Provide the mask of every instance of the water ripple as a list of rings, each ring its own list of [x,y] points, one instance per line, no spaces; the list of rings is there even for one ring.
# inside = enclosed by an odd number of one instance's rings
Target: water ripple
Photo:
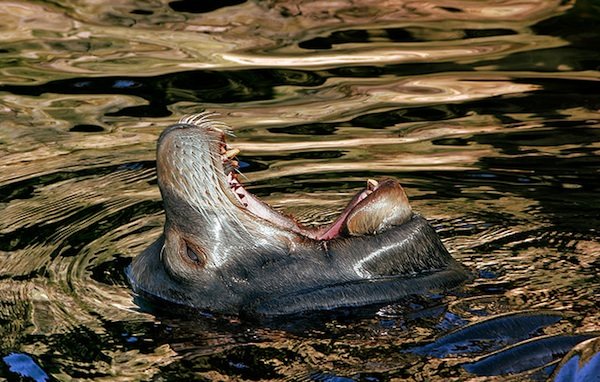
[[[339,380],[466,380],[492,374],[492,378],[538,381],[546,379],[562,354],[581,339],[598,335],[598,255],[600,139],[599,64],[596,49],[598,12],[590,1],[527,0],[469,1],[399,1],[223,2],[209,10],[184,1],[145,2],[127,0],[116,5],[105,2],[3,2],[0,17],[0,211],[0,379],[30,374],[60,380]],[[132,295],[124,271],[131,260],[160,235],[165,220],[155,175],[155,142],[162,129],[182,116],[207,108],[216,111],[236,131],[229,144],[238,147],[250,190],[305,225],[329,224],[368,178],[398,177],[406,190],[414,209],[429,219],[452,254],[471,270],[475,280],[453,293],[412,297],[387,306],[255,324],[236,318],[166,311]],[[492,335],[521,322],[531,329],[497,338]],[[510,362],[543,345],[537,362]],[[459,352],[442,351],[445,345],[459,346]],[[449,338],[467,339],[468,349]],[[410,349],[435,349],[428,354]]]

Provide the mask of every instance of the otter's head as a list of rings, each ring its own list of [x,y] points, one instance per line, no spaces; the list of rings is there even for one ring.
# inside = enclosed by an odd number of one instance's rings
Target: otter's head
[[[134,288],[143,294],[184,305],[216,311],[234,313],[247,308],[267,312],[287,312],[364,304],[373,301],[384,301],[421,288],[432,281],[408,284],[395,278],[444,268],[454,263],[428,222],[412,212],[405,193],[397,181],[390,179],[379,182],[368,179],[366,187],[353,198],[337,220],[327,227],[310,229],[301,226],[292,219],[274,210],[245,189],[238,179],[236,155],[239,151],[228,146],[225,140],[228,129],[226,125],[211,119],[211,114],[203,113],[182,120],[166,129],[159,138],[157,149],[157,178],[164,204],[166,218],[163,235],[132,262],[128,272]],[[456,273],[461,280],[465,275]]]
[[[194,213],[199,216],[192,218],[213,222],[215,214],[234,220],[238,220],[239,210],[243,205],[232,189],[232,183],[236,176],[234,170],[238,167],[234,157],[238,150],[228,150],[225,140],[227,126],[219,122],[209,119],[210,115],[206,113],[183,119],[163,131],[159,138],[157,148],[157,172],[158,182],[165,206],[167,222],[178,221],[182,218],[189,220]]]
[[[269,220],[269,214],[279,215],[245,190],[238,180],[238,163],[235,157],[239,150],[231,149],[225,141],[225,136],[229,133],[228,126],[212,119],[211,113],[203,113],[183,119],[163,131],[159,138],[157,148],[157,178],[165,209],[166,219],[163,234],[156,243],[135,259],[128,272],[131,281],[138,290],[169,301],[196,306],[199,295],[208,294],[210,289],[220,289],[226,294],[227,282],[222,282],[227,269],[247,266],[252,268],[262,253],[273,254],[286,253],[293,240],[297,240],[297,235]]]

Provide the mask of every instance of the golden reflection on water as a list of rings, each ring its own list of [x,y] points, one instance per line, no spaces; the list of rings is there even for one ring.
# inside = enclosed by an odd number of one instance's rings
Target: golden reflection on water
[[[0,2],[0,210],[0,357],[11,352],[28,353],[57,379],[88,378],[103,380],[185,379],[239,380],[247,371],[235,369],[237,359],[249,360],[263,378],[309,380],[315,371],[351,376],[362,372],[400,380],[413,377],[428,380],[466,379],[474,377],[459,366],[470,357],[426,358],[401,351],[430,341],[457,325],[452,318],[474,323],[487,316],[532,309],[566,312],[569,318],[544,329],[539,335],[599,331],[598,293],[597,186],[599,101],[591,90],[599,78],[591,47],[573,52],[572,37],[540,32],[540,25],[556,17],[567,23],[571,12],[589,13],[585,3],[570,1],[343,1],[247,2],[206,13],[177,12],[165,2]],[[133,298],[123,276],[123,267],[161,233],[163,217],[153,164],[155,142],[162,129],[180,117],[206,108],[218,112],[237,134],[230,144],[241,149],[251,190],[307,225],[331,222],[368,177],[397,176],[405,187],[415,210],[430,218],[450,251],[478,275],[462,294],[443,297],[440,314],[417,320],[403,304],[352,320],[328,320],[303,332],[233,323],[231,332],[210,321],[164,317],[146,312]],[[528,371],[517,378],[540,380]]]
[[[237,7],[226,7],[208,14],[177,13],[164,4],[151,5],[134,1],[122,2],[118,7],[102,2],[71,3],[67,1],[60,5],[11,2],[0,3],[5,11],[0,17],[0,24],[4,43],[16,56],[9,54],[4,60],[19,59],[24,65],[1,65],[4,81],[11,83],[39,82],[41,78],[51,79],[64,78],[68,73],[114,75],[153,75],[185,69],[234,68],[259,66],[274,67],[321,67],[363,64],[382,64],[493,59],[520,51],[556,47],[567,44],[559,38],[535,35],[528,30],[529,25],[567,10],[573,4],[556,1],[488,1],[480,6],[469,1],[444,2],[368,1],[336,2],[334,8],[328,1],[299,3],[295,2],[256,3],[248,2]],[[380,28],[405,28],[424,41],[417,43],[398,43],[373,41],[321,51],[300,50],[296,44],[304,40],[352,28],[368,30]],[[460,34],[463,29],[501,28],[518,31],[517,35],[468,39]],[[456,40],[440,39],[439,31],[455,31]],[[142,16],[129,13],[136,9],[145,9],[155,12],[150,16]]]

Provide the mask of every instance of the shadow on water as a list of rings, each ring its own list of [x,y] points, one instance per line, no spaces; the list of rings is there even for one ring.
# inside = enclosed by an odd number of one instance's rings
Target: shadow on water
[[[358,2],[227,1],[218,3],[127,0],[119,3],[5,2],[0,17],[0,111],[0,379],[35,381],[83,379],[106,380],[274,380],[297,381],[486,380],[545,381],[593,380],[599,374],[600,296],[599,191],[600,104],[598,67],[599,8],[594,1],[506,1]],[[236,132],[230,144],[241,149],[240,159],[249,190],[308,226],[331,222],[367,178],[398,177],[416,210],[431,221],[453,256],[472,270],[475,280],[447,293],[412,296],[388,305],[266,320],[219,316],[150,303],[133,296],[123,269],[162,232],[164,217],[155,175],[155,142],[162,129],[182,116],[207,108],[216,111]]]

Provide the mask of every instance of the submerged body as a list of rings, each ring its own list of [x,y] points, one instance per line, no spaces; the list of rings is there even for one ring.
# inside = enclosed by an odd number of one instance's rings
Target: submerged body
[[[389,179],[381,181],[368,180],[366,188],[355,196],[337,220],[329,226],[318,229],[308,229],[299,225],[291,218],[278,213],[246,190],[237,178],[235,156],[239,151],[226,146],[224,124],[210,119],[210,114],[201,114],[183,120],[165,130],[160,136],[157,151],[157,177],[165,207],[166,219],[163,235],[133,261],[128,271],[134,289],[143,295],[204,310],[233,314],[241,312],[274,315],[357,306],[388,303],[407,295],[454,287],[470,277],[464,268],[454,260],[444,247],[435,231],[422,216],[413,213],[403,189],[397,181]]]

